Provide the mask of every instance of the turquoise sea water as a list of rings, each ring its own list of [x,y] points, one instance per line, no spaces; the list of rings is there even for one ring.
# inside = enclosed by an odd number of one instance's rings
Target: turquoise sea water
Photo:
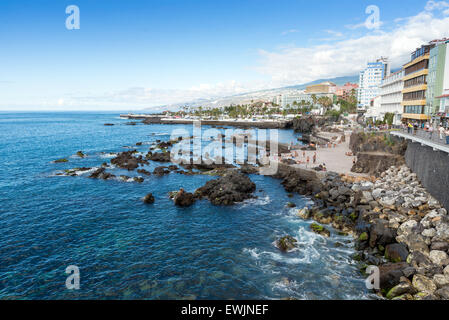
[[[0,179],[0,298],[39,299],[276,299],[290,297],[302,299],[361,299],[369,297],[362,277],[349,256],[354,252],[349,237],[334,235],[328,240],[309,231],[310,223],[296,217],[297,208],[286,208],[286,202],[291,201],[301,208],[309,201],[299,195],[289,198],[278,180],[269,177],[250,175],[257,186],[257,198],[229,207],[215,207],[206,200],[198,201],[190,208],[176,208],[166,194],[181,187],[191,192],[213,177],[205,175],[186,176],[174,173],[161,177],[146,177],[142,184],[118,181],[56,176],[60,170],[78,167],[93,167],[111,159],[103,153],[130,150],[122,147],[144,142],[137,150],[146,151],[155,139],[168,140],[172,129],[191,127],[180,125],[144,125],[128,126],[115,114],[73,113],[2,113],[0,119],[0,147],[2,158]],[[299,250],[282,254],[273,244],[278,237],[286,234],[294,235],[300,243]],[[66,277],[65,270],[68,265],[78,265],[81,275],[80,290],[68,290],[65,286]],[[296,141],[296,136],[290,131],[279,131],[281,142]],[[151,191],[157,201],[152,205],[144,205],[140,199]],[[82,159],[73,156],[79,149],[88,154],[88,158]],[[68,157],[69,162],[56,164],[52,160]],[[151,162],[150,169],[163,164]],[[107,122],[117,124],[111,127],[102,125]],[[343,243],[342,247],[334,247],[335,242]]]

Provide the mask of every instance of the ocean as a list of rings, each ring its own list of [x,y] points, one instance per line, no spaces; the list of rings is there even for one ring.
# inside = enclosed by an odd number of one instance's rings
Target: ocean
[[[354,249],[350,237],[340,236],[333,229],[331,238],[324,238],[310,231],[311,221],[303,221],[295,215],[298,209],[311,203],[299,194],[290,199],[279,181],[268,176],[249,175],[257,185],[256,198],[228,207],[214,206],[205,199],[188,208],[177,208],[167,194],[182,187],[190,193],[216,177],[205,175],[189,176],[173,173],[160,177],[148,176],[143,183],[89,179],[86,175],[74,177],[58,176],[57,172],[76,167],[98,167],[112,157],[107,153],[126,151],[131,147],[145,152],[157,139],[168,140],[173,129],[193,129],[186,125],[125,125],[128,120],[120,119],[117,113],[0,113],[0,148],[2,156],[0,179],[0,299],[279,299],[286,298],[309,299],[367,299],[371,297],[355,262],[351,259]],[[288,234],[298,238],[299,249],[283,254],[274,245],[276,238]],[[80,271],[80,290],[66,289],[66,267],[76,265]],[[280,142],[294,142],[298,136],[289,130],[279,130]],[[156,203],[147,206],[140,199],[151,191]],[[87,154],[86,159],[73,156],[80,150]],[[52,163],[59,158],[68,158],[68,163]],[[149,171],[165,163],[150,163]],[[287,208],[287,202],[294,202],[298,208]],[[130,174],[117,169],[114,174]],[[103,126],[113,122],[115,126]]]

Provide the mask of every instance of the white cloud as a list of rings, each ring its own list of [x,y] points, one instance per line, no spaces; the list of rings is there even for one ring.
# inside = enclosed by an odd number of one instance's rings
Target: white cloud
[[[426,11],[441,10],[449,7],[449,3],[445,1],[435,1],[431,0],[427,2],[425,8]]]
[[[317,79],[356,74],[361,70],[367,61],[382,56],[388,56],[394,67],[398,67],[407,62],[412,51],[428,41],[449,36],[449,17],[436,17],[446,5],[440,3],[429,2],[426,7],[431,9],[423,11],[415,16],[408,18],[394,29],[387,31],[380,29],[366,34],[357,38],[338,41],[330,44],[322,44],[311,47],[298,47],[275,51],[260,50],[261,63],[258,69],[261,73],[271,76],[274,83],[285,85],[303,83]]]
[[[344,34],[338,31],[330,30],[325,30],[325,32],[327,32],[329,34],[333,35],[337,37],[342,37],[343,35]]]
[[[353,24],[344,25],[346,26],[344,27],[351,30],[355,30],[360,28],[364,28],[366,27],[365,22],[361,22],[363,23]]]
[[[76,96],[65,97],[65,105],[92,106],[90,105],[114,107],[126,106],[139,107],[149,107],[170,104],[176,104],[194,101],[200,99],[211,99],[226,96],[230,96],[266,88],[267,82],[255,82],[244,84],[234,80],[215,84],[201,84],[185,89],[164,89],[156,88],[134,87],[123,90],[108,92],[102,95]]]
[[[291,29],[289,30],[284,31],[280,34],[282,35],[286,35],[290,33],[296,33],[300,31],[296,29]]]

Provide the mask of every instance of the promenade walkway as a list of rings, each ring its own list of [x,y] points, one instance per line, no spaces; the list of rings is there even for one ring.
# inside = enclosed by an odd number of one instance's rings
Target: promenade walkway
[[[300,161],[303,163],[291,165],[295,167],[306,169],[310,169],[321,164],[325,164],[327,171],[331,171],[352,176],[366,177],[369,175],[350,172],[353,165],[354,156],[349,156],[346,154],[351,153],[349,146],[349,140],[350,132],[345,132],[345,142],[337,143],[330,148],[319,148],[315,151],[311,151],[293,150],[293,153],[296,152],[298,156],[294,159]],[[330,139],[334,136],[338,136],[342,134],[333,133],[320,132],[320,136]],[[316,152],[316,164],[313,163],[313,156]],[[309,164],[307,164],[307,158],[309,158]]]
[[[421,129],[416,130],[416,132],[408,133],[407,128],[399,131],[391,131],[390,133],[391,135],[400,137],[431,147],[435,151],[437,150],[445,152],[449,154],[449,145],[445,143],[445,136],[443,136],[443,139],[440,139],[440,135],[438,131],[434,131],[432,135],[428,132]]]

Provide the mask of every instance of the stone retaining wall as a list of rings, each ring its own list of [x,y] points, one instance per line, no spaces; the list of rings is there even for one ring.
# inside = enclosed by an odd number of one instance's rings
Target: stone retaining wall
[[[448,211],[449,209],[449,154],[439,151],[435,151],[430,147],[421,145],[421,144],[409,141],[405,156],[406,163],[411,170],[416,173],[422,184]]]

